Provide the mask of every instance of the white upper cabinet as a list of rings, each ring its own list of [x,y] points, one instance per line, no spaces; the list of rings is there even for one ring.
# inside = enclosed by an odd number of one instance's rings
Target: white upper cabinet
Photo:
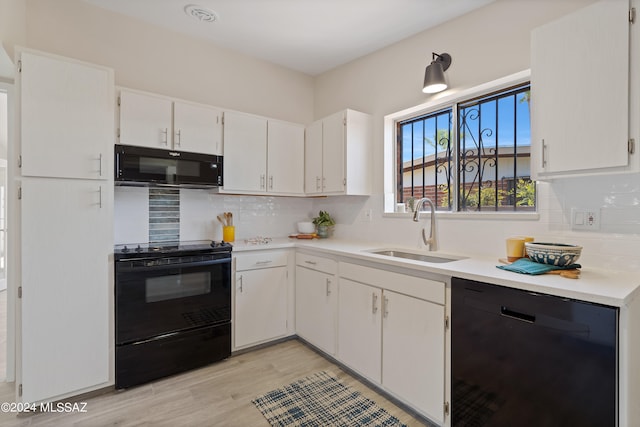
[[[307,137],[305,143],[305,192],[310,195],[320,194],[325,195],[371,195],[372,165],[372,120],[370,115],[352,110],[344,110],[313,123],[307,127]]]
[[[222,110],[212,107],[183,102],[174,101],[173,105],[174,109],[174,125],[173,132],[174,148],[178,150],[201,153],[221,155],[223,150],[222,143]]]
[[[119,140],[121,144],[219,155],[222,155],[222,111],[214,107],[174,100],[162,96],[121,89],[119,99],[120,113]]]
[[[146,146],[146,147],[172,149],[171,133],[172,127],[172,101],[166,98],[122,90],[119,97],[120,115],[119,142],[124,145]]]
[[[322,156],[323,146],[322,142],[323,132],[323,121],[319,120],[306,127],[305,152],[304,168],[305,172],[304,185],[305,193],[309,195],[322,194]]]
[[[536,29],[532,32],[531,53],[532,169],[534,177],[538,179],[624,170],[630,165],[629,141],[630,71],[630,29],[628,0],[610,0],[598,2]]]
[[[300,125],[237,112],[224,112],[224,191],[255,194],[303,195],[304,168],[304,127]]]
[[[265,192],[267,179],[266,172],[267,146],[267,118],[236,112],[224,112],[224,139],[225,143],[224,152],[224,191],[244,191],[256,193]]]
[[[267,171],[268,177],[267,192],[274,194],[283,194],[300,195],[304,193],[304,142],[305,130],[304,126],[296,124],[274,120],[268,120],[267,155]]]
[[[107,179],[113,175],[110,160],[113,156],[114,128],[114,78],[112,70],[94,65],[58,57],[24,51],[20,53],[19,85],[20,89],[20,108],[21,172],[22,176],[92,179]]]

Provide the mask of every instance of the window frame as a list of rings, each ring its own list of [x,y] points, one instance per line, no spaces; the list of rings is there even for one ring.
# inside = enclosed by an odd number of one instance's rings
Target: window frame
[[[398,157],[397,142],[397,123],[441,110],[459,103],[511,88],[530,81],[531,74],[529,69],[518,72],[477,86],[464,89],[447,91],[433,96],[425,103],[388,115],[384,117],[384,139],[383,162],[384,196],[383,217],[401,217],[410,216],[411,213],[396,212],[397,168]],[[512,212],[498,211],[458,211],[457,197],[453,197],[452,211],[437,211],[436,216],[441,217],[499,219],[539,219],[539,212],[516,211]],[[451,185],[457,188],[459,180],[456,166]],[[452,119],[457,124],[457,108],[453,108]],[[456,147],[457,152],[457,129],[455,129]],[[538,201],[536,205],[538,210]]]

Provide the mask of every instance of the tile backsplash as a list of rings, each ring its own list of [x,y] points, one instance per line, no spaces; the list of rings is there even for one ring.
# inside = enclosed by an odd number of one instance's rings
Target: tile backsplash
[[[149,203],[148,207],[149,221],[149,243],[175,242],[180,241],[180,189],[154,188],[150,188],[148,197]]]
[[[232,212],[236,229],[236,240],[246,239],[259,236],[266,237],[282,237],[296,231],[296,223],[314,217],[313,199],[285,197],[232,195],[223,195],[211,190],[189,189],[173,190],[178,191],[179,227],[177,232],[181,241],[195,240],[222,240],[222,226],[215,217],[225,212]],[[154,220],[150,211],[150,201],[154,188],[116,186],[115,191],[115,213],[114,236],[116,244],[148,242],[153,232]]]

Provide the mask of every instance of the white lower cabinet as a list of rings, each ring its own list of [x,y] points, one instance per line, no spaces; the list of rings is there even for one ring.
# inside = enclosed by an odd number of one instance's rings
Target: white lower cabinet
[[[263,251],[236,255],[236,269],[234,294],[235,298],[233,323],[234,331],[234,349],[237,349],[258,344],[286,336],[287,332],[288,271],[287,262],[288,255],[286,251]]]
[[[330,259],[298,253],[296,257],[296,331],[299,336],[330,355],[335,355],[336,351],[337,286],[337,263]]]
[[[379,384],[386,390],[438,423],[444,423],[445,377],[445,284],[438,281],[342,262],[339,264],[338,333],[338,360],[369,379]]]
[[[112,286],[110,276],[113,266],[108,257],[113,248],[112,215],[113,183],[90,180],[41,178],[23,178],[21,182],[22,196],[20,203],[21,284],[22,297],[19,301],[21,349],[18,376],[23,402],[47,401],[72,393],[81,393],[89,388],[107,386],[109,379],[110,290]]]
[[[444,391],[445,369],[444,353],[445,333],[444,322],[445,314],[444,307],[430,302],[385,290],[383,294],[384,308],[382,330],[382,384],[390,391],[428,415],[432,420],[440,423],[444,421],[443,405],[445,400]]]
[[[381,373],[382,319],[381,314],[382,290],[364,284],[341,278],[339,283],[338,338],[338,358],[344,363],[366,377],[381,384]]]

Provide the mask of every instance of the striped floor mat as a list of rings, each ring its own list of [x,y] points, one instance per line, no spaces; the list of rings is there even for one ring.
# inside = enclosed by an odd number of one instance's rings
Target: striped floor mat
[[[307,427],[344,426],[406,426],[375,403],[341,383],[332,373],[322,371],[301,379],[279,389],[274,390],[256,398],[252,401],[262,413],[272,426],[303,426]]]

